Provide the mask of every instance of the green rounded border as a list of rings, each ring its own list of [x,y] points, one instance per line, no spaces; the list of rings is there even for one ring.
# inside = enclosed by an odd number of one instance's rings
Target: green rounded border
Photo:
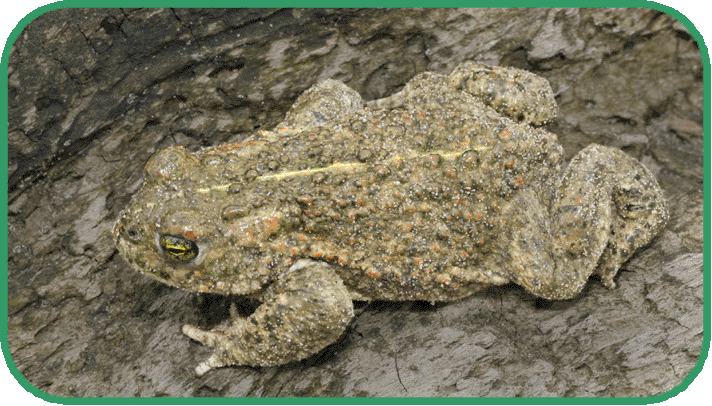
[[[662,402],[676,396],[687,389],[700,373],[709,354],[710,342],[710,273],[709,258],[705,256],[703,297],[707,299],[704,304],[702,349],[696,365],[679,385],[668,391],[656,396],[636,398],[441,398],[434,397],[422,398],[127,398],[120,397],[104,398],[71,398],[47,394],[32,385],[17,368],[10,354],[8,342],[8,298],[7,265],[8,257],[7,198],[0,202],[0,212],[6,221],[0,221],[0,245],[6,249],[0,251],[0,262],[5,278],[0,278],[0,317],[3,321],[0,331],[0,344],[9,370],[23,388],[36,397],[52,403],[65,404],[233,404],[405,404],[413,405],[430,404],[564,404],[646,404]],[[687,17],[671,7],[657,3],[640,0],[614,1],[585,1],[581,2],[554,0],[540,2],[505,0],[496,4],[497,8],[508,7],[577,7],[651,8],[670,15],[682,24],[696,41],[701,53],[704,70],[704,127],[705,151],[704,168],[708,168],[710,152],[710,60],[708,50],[700,33]],[[94,8],[98,2],[83,0],[66,0],[45,5],[34,10],[19,21],[8,38],[0,60],[0,67],[7,73],[10,50],[24,28],[41,15],[54,10],[65,8]],[[102,8],[119,7],[179,7],[226,8],[240,6],[240,2],[231,1],[151,0],[144,1],[130,0],[115,0],[113,5],[102,4]],[[333,7],[333,2],[320,0],[278,1],[266,0],[260,7]],[[374,2],[372,7],[432,7],[437,2],[421,0],[401,1]],[[492,1],[438,1],[436,7],[492,7]],[[8,145],[0,142],[0,162],[3,173],[0,179],[3,188],[7,193],[8,165]],[[8,124],[8,94],[4,91],[0,99],[1,120],[6,141]],[[704,218],[710,219],[710,183],[704,182]],[[345,1],[340,7],[369,7],[370,0],[365,1]],[[705,252],[709,252],[709,227],[704,227]],[[8,89],[7,75],[0,75],[0,84],[3,89]]]

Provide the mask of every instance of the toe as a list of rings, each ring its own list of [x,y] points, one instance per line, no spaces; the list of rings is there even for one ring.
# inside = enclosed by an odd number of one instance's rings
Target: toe
[[[181,330],[183,334],[196,341],[198,341],[204,344],[212,347],[216,347],[220,336],[223,334],[216,332],[203,330],[196,327],[192,325],[186,324],[182,326]]]
[[[216,351],[205,361],[201,363],[195,368],[195,372],[196,376],[200,377],[202,376],[211,370],[215,368],[226,366],[229,365],[225,361],[220,359]]]

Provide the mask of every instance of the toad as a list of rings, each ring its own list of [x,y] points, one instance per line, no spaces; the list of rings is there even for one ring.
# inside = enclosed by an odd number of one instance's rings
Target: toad
[[[664,194],[649,169],[618,149],[592,144],[578,153],[562,173],[562,148],[555,135],[542,128],[558,114],[552,91],[546,79],[519,69],[464,62],[448,76],[428,72],[415,76],[399,94],[365,104],[357,92],[340,82],[329,79],[309,89],[299,97],[281,124],[242,143],[208,148],[192,153],[177,145],[157,152],[145,166],[143,187],[120,215],[114,229],[118,250],[137,271],[166,284],[191,291],[250,296],[262,303],[250,317],[235,317],[209,331],[185,324],[181,329],[186,336],[215,348],[214,353],[195,369],[199,377],[214,368],[232,365],[275,366],[305,358],[336,341],[353,318],[353,300],[426,301],[455,301],[493,285],[516,283],[532,294],[550,301],[575,297],[594,273],[610,289],[620,265],[664,228],[668,215]]]

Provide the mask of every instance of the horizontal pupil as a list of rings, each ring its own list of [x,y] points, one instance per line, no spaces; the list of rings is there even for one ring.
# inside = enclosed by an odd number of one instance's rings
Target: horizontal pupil
[[[184,238],[167,234],[160,236],[159,243],[161,248],[166,256],[182,262],[188,262],[195,258],[198,254],[198,246],[193,242]]]

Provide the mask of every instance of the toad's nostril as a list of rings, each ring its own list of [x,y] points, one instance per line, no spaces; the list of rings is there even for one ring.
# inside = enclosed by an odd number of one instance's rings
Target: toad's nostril
[[[134,227],[135,226],[131,226],[127,228],[125,232],[126,235],[129,239],[134,240],[138,239],[140,233],[139,232],[138,228]]]

